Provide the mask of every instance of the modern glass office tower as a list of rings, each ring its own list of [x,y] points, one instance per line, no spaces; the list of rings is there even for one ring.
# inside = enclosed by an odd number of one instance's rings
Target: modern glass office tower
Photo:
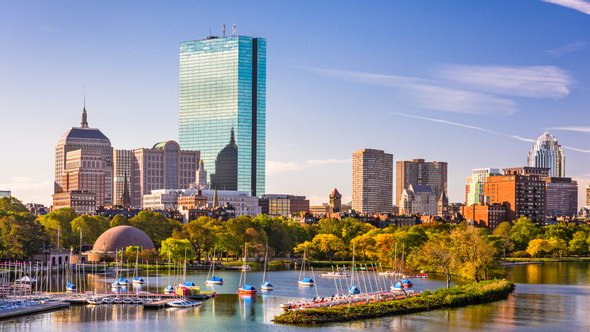
[[[230,140],[233,128],[235,135],[235,144],[238,150],[237,190],[249,192],[253,195],[260,195],[264,193],[265,179],[266,137],[266,40],[262,38],[255,38],[244,36],[233,36],[221,38],[212,37],[202,40],[187,41],[180,44],[180,97],[179,139],[182,150],[199,150],[210,178],[215,178],[216,170],[211,168],[216,165],[217,156]]]

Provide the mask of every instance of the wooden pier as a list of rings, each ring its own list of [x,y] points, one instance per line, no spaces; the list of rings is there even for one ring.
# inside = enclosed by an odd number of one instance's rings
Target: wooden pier
[[[47,302],[31,305],[10,309],[0,311],[0,320],[4,320],[9,319],[20,316],[27,315],[56,310],[62,309],[70,307],[70,303],[64,302]]]

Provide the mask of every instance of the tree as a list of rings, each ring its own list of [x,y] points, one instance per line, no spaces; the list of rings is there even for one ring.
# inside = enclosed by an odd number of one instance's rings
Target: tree
[[[353,245],[356,253],[360,253],[363,263],[365,262],[367,258],[371,259],[375,258],[375,249],[374,247],[376,243],[375,239],[367,233],[366,234],[360,235],[351,240],[351,245]]]
[[[345,245],[349,245],[351,240],[357,236],[366,233],[376,228],[370,224],[360,221],[357,219],[348,217],[340,221],[341,233],[339,234],[333,234],[341,238]]]
[[[570,239],[569,246],[569,252],[578,256],[587,255],[589,251],[587,240],[588,240],[587,235],[584,231],[577,231],[577,232],[573,234],[573,237],[571,241]]]
[[[317,252],[324,254],[324,257],[328,259],[331,262],[335,254],[343,254],[345,250],[345,246],[342,240],[332,234],[317,234],[311,242],[314,248],[316,248]]]
[[[447,288],[450,288],[451,276],[453,273],[457,262],[455,256],[451,238],[448,233],[443,232],[439,234],[433,234],[421,249],[414,254],[413,257],[419,266],[425,269],[442,273],[445,275]]]
[[[192,245],[189,240],[185,239],[180,239],[168,238],[161,242],[161,246],[159,250],[159,254],[162,259],[167,259],[169,258],[176,263],[183,262],[185,258],[188,260],[194,259],[195,253]]]
[[[117,214],[112,219],[109,224],[109,227],[112,228],[118,226],[126,225],[127,226],[131,226],[131,224],[125,216]]]
[[[553,249],[553,248],[549,240],[543,239],[534,239],[529,242],[527,249],[526,247],[526,251],[530,256],[535,257],[542,257],[550,253]]]
[[[510,231],[510,238],[515,245],[516,249],[521,250],[525,250],[531,240],[535,239],[540,232],[539,228],[533,223],[531,219],[524,217],[521,217],[515,222]]]
[[[394,256],[394,247],[395,239],[393,234],[387,233],[382,233],[374,236],[375,243],[374,246],[374,250],[376,258],[382,263],[387,265],[388,264],[392,264]]]
[[[209,252],[213,247],[216,241],[216,237],[214,232],[210,226],[212,219],[209,217],[205,217],[203,216],[186,224],[182,226],[182,231],[186,234],[186,238],[191,242],[194,248],[198,261],[200,261],[202,252]]]
[[[495,267],[496,263],[495,259],[496,249],[486,238],[487,230],[470,226],[464,227],[456,227],[451,233],[451,239],[456,256],[456,260],[458,263],[460,273],[464,276],[477,282],[488,279],[489,271]]]
[[[129,220],[133,226],[145,232],[150,238],[156,247],[159,247],[164,240],[172,236],[174,229],[180,230],[182,226],[179,222],[171,219],[168,219],[160,213],[151,211],[141,211],[134,217]]]
[[[45,230],[50,246],[54,248],[70,248],[78,245],[77,237],[72,234],[71,222],[78,216],[73,208],[62,208],[51,212],[39,218],[39,221]],[[59,234],[59,241],[58,238],[58,232]]]
[[[81,234],[83,243],[91,244],[95,242],[97,238],[109,228],[109,223],[108,219],[100,216],[95,216],[83,215],[77,217],[71,221],[72,236],[75,237],[76,234]]]
[[[0,215],[4,215],[12,213],[30,213],[27,209],[17,198],[13,197],[3,197],[1,198],[0,199]]]
[[[503,253],[503,257],[505,260],[507,252],[511,252],[514,248],[514,244],[511,239],[510,235],[512,227],[510,223],[506,221],[501,223],[494,229],[493,234],[498,237],[500,246]]]
[[[46,236],[43,227],[38,221],[33,219],[26,220],[18,220],[16,216],[11,215],[9,216],[0,217],[0,255],[5,258],[14,259],[21,259],[30,258],[35,254],[40,252],[46,242]]]

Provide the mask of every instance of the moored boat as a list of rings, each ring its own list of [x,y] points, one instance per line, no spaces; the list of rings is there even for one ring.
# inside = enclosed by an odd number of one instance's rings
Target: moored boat
[[[76,288],[75,284],[70,281],[68,281],[66,287],[66,291],[71,292],[76,291],[77,288]]]
[[[315,283],[313,279],[309,277],[305,277],[298,281],[298,284],[299,286],[310,287],[314,286]]]
[[[261,286],[261,290],[265,291],[269,291],[274,289],[274,286],[268,281],[264,281]]]
[[[170,307],[184,308],[193,307],[201,305],[201,301],[193,301],[182,299],[176,299],[165,304]]]

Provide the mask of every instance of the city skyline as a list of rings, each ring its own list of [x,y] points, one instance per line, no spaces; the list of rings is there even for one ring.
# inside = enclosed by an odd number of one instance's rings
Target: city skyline
[[[581,189],[589,183],[590,146],[586,145],[590,134],[588,83],[590,39],[585,33],[590,22],[589,13],[542,1],[517,2],[502,1],[491,3],[412,4],[309,2],[307,6],[281,5],[260,1],[263,19],[255,18],[256,9],[237,3],[224,13],[212,4],[133,5],[113,3],[111,7],[85,3],[71,5],[4,3],[0,6],[2,89],[5,95],[0,100],[5,122],[17,124],[5,129],[4,136],[15,138],[19,144],[7,144],[7,153],[19,161],[1,166],[0,189],[10,189],[20,200],[50,204],[52,188],[54,143],[67,127],[75,126],[82,106],[83,86],[87,86],[87,105],[93,127],[101,130],[117,149],[149,147],[152,142],[178,139],[178,47],[181,41],[205,38],[210,28],[214,35],[221,35],[221,24],[238,24],[238,34],[265,37],[269,42],[267,104],[267,179],[265,192],[305,195],[315,204],[328,201],[328,195],[335,186],[343,195],[343,202],[351,201],[351,152],[367,147],[392,152],[394,161],[421,158],[448,162],[449,202],[463,201],[465,178],[475,168],[524,166],[532,142],[546,129],[557,138],[567,153],[567,176],[577,180]],[[305,10],[313,4],[314,14]],[[35,56],[41,48],[43,57]]]

